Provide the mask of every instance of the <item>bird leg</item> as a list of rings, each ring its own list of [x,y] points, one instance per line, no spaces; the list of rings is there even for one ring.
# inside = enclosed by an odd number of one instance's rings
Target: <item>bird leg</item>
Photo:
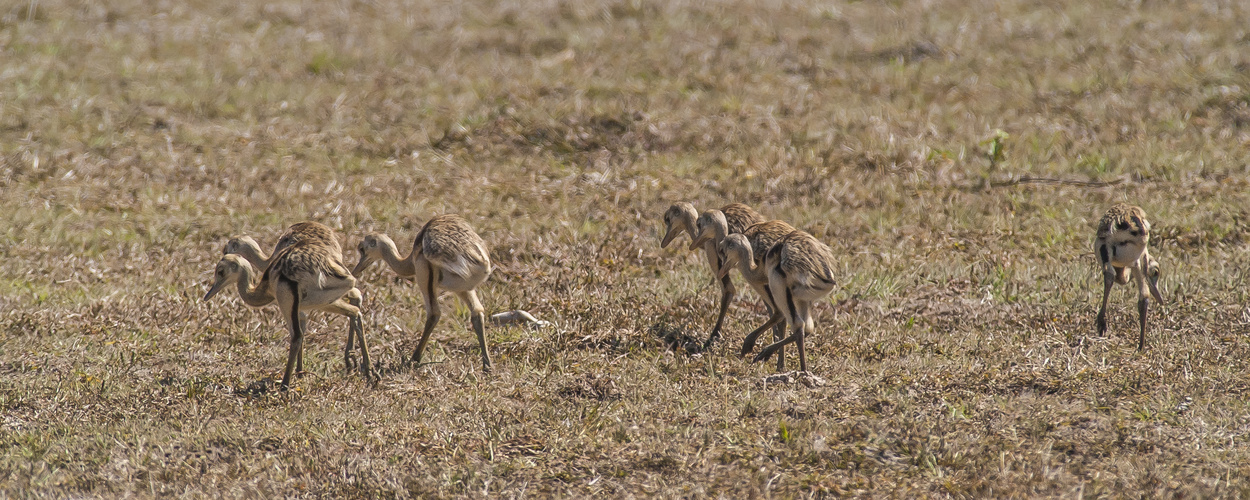
[[[784,332],[784,316],[774,308],[772,314],[768,321],[763,325],[748,334],[744,340],[741,352],[742,357],[749,354],[754,348],[759,335],[770,328],[775,328],[779,326]]]
[[[471,313],[471,322],[480,346],[483,365],[483,370],[489,372],[492,368],[484,332],[484,308],[478,298],[475,290],[470,290],[466,292],[458,292],[457,294],[461,301],[470,307]]]
[[[788,322],[792,325],[793,333],[789,337],[780,340],[766,347],[754,358],[752,362],[760,362],[768,359],[774,354],[779,353],[786,344],[797,342],[800,360],[800,371],[806,371],[804,338],[806,330],[814,326],[809,313],[809,303],[793,300],[790,290],[786,288],[786,302],[789,312]]]
[[[769,312],[769,319],[765,324],[748,334],[744,341],[740,355],[744,356],[753,350],[757,339],[759,335],[770,327],[772,327],[774,334],[774,342],[781,340],[784,336],[785,328],[784,321],[784,317],[776,305],[769,286],[763,285],[762,290],[762,294],[766,307]],[[777,368],[779,372],[785,371],[784,354],[784,350],[782,350],[778,359]]]
[[[1148,304],[1148,297],[1150,292],[1147,287],[1147,280],[1140,264],[1144,264],[1145,259],[1141,259],[1138,265],[1134,266],[1132,270],[1133,277],[1138,287],[1139,295],[1138,306],[1140,329],[1138,351],[1144,351]]]
[[[419,367],[423,352],[433,331],[441,316],[437,301],[435,282],[437,272],[428,262],[424,269],[425,276],[417,276],[418,280],[424,286],[422,293],[427,316],[422,335],[409,364]]]
[[[798,337],[796,341],[799,358],[801,372],[806,372],[805,342],[804,344],[806,326],[801,324],[797,332]],[[780,347],[777,351],[781,351]]]
[[[784,320],[784,317],[778,309],[777,305],[774,303],[769,286],[765,284],[764,288],[766,300],[765,301],[770,310],[770,314]],[[785,328],[784,321],[779,321],[773,327],[774,343],[781,340],[785,337]],[[778,349],[777,372],[781,373],[785,371],[785,359],[784,348]]]
[[[299,309],[299,298],[298,283],[279,275],[279,284],[281,288],[284,284],[290,295],[280,293],[278,305],[283,306],[283,302],[289,303],[289,307],[280,307],[289,311],[288,320],[292,330],[291,343],[286,366],[281,384],[283,390],[289,389],[291,377],[302,348],[304,331],[302,327],[301,315]]]
[[[758,362],[766,360],[776,353],[787,344],[799,341],[802,337],[802,327],[796,324],[794,333],[790,336],[774,343],[766,347],[758,354],[753,358],[752,362]],[[803,365],[801,358],[801,368]]]
[[[806,333],[810,330],[814,330],[814,323],[810,315],[809,306],[809,302],[802,302],[798,304],[798,315],[796,323],[799,327],[797,331],[798,337],[796,341],[800,365],[800,371],[806,373],[805,339]],[[778,353],[781,354],[781,348],[778,348]]]
[[[1101,304],[1096,320],[1096,325],[1097,333],[1101,336],[1105,334],[1107,326],[1106,323],[1106,311],[1109,298],[1109,294],[1115,280],[1115,271],[1108,269],[1111,267],[1107,265],[1103,272],[1104,282],[1104,287]]]
[[[354,345],[354,341],[358,340],[361,351],[361,363],[359,367],[362,374],[367,380],[372,380],[371,363],[368,356],[367,346],[363,333],[363,317],[359,308],[348,300],[340,299],[322,308],[322,310],[347,317],[349,322],[348,339],[344,354],[346,367],[349,372],[357,367],[351,355]]]
[[[358,336],[361,340],[361,346],[363,354],[362,358],[367,356],[367,351],[364,345],[363,334],[363,320],[355,322],[356,315],[348,315],[349,321],[349,328],[347,340],[344,353],[345,367],[349,371],[357,367],[355,360],[351,355],[354,345],[354,339]],[[348,304],[356,308],[359,315],[359,310],[362,305],[362,297],[358,289],[354,288],[344,296]],[[368,365],[367,358],[363,362]]]
[[[705,348],[710,348],[711,346],[720,335],[720,331],[727,313],[727,309],[735,294],[736,290],[731,280],[730,276],[726,275],[720,279],[722,292],[717,320],[713,329],[708,339],[705,343]]]
[[[354,341],[357,335],[356,326],[354,319],[349,318],[349,328],[348,335],[344,352],[344,356],[345,368],[349,371],[357,367],[355,359],[352,355],[354,345]]]
[[[777,372],[785,372],[785,361],[784,346],[777,349],[777,353],[778,357],[777,362]],[[780,322],[773,327],[774,338],[774,342],[782,340],[785,335],[785,330],[784,325]]]
[[[296,376],[302,376],[304,372],[303,363],[303,353],[302,348],[297,355],[295,373]],[[299,315],[299,323],[302,331],[306,332],[308,331],[307,322],[307,313],[301,312]],[[295,333],[292,332],[292,339]]]
[[[349,320],[354,324],[354,325],[361,352],[361,374],[368,380],[373,381],[373,377],[372,368],[363,331],[363,316],[359,313]]]

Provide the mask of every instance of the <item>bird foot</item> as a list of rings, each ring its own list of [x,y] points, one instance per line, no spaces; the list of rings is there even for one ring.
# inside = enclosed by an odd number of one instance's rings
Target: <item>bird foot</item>
[[[712,347],[719,340],[720,336],[719,332],[713,332],[701,345],[701,352],[705,352],[709,351]]]
[[[756,342],[754,337],[749,337],[743,341],[744,343],[740,351],[740,357],[744,357],[750,354],[754,350]]]

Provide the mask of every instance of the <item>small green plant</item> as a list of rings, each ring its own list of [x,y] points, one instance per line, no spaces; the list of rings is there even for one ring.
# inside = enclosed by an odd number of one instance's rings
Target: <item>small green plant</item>
[[[306,70],[310,73],[316,75],[323,75],[339,69],[343,66],[343,61],[328,51],[320,51],[313,56],[306,66]]]
[[[986,158],[989,162],[989,167],[982,179],[982,188],[990,187],[990,179],[997,170],[998,164],[1004,160],[1005,156],[1005,142],[1011,136],[1001,129],[995,129],[993,135],[986,139],[979,144],[986,147]]]

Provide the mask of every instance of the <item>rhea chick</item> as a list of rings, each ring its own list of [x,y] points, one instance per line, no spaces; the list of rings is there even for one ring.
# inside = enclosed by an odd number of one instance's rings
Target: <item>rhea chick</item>
[[[672,205],[664,214],[665,234],[661,242],[661,248],[667,247],[679,234],[688,233],[694,242],[705,230],[706,224],[701,227],[700,222],[706,221],[708,217],[701,217],[693,205],[687,202],[679,202]],[[734,203],[723,206],[719,211],[727,223],[727,234],[740,233],[753,224],[765,221],[767,219],[744,204]],[[719,279],[719,285],[722,291],[717,319],[705,347],[709,347],[719,336],[729,305],[737,291],[728,274]],[[719,241],[708,238],[700,243],[713,275],[718,274],[722,265],[716,246]]]
[[[1138,306],[1140,330],[1138,350],[1144,350],[1148,303],[1148,297],[1152,297],[1162,305],[1163,300],[1157,284],[1160,274],[1160,265],[1148,252],[1150,225],[1145,213],[1140,207],[1121,203],[1112,207],[1100,220],[1096,236],[1095,249],[1102,267],[1104,286],[1101,304],[1096,320],[1096,327],[1099,335],[1106,334],[1106,311],[1110,290],[1114,284],[1128,284],[1130,275],[1138,288]]]

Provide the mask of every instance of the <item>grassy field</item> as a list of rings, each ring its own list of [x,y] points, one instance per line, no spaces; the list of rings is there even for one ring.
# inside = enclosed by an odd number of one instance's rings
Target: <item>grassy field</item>
[[[1250,10],[1239,2],[736,1],[393,0],[188,2],[20,0],[0,9],[0,497],[543,497],[547,496],[790,497],[840,495],[964,497],[1245,496],[1250,493],[1250,320],[1244,246],[1250,231]],[[263,385],[283,368],[289,341],[275,309],[247,310],[231,289],[207,304],[201,300],[227,237],[248,233],[268,247],[289,223],[312,219],[340,229],[350,266],[366,233],[385,230],[404,248],[431,214],[462,213],[491,245],[497,270],[481,290],[488,314],[521,308],[557,325],[551,329],[487,328],[496,371],[483,374],[465,308],[450,296],[423,367],[404,369],[425,317],[417,288],[376,266],[363,276],[366,332],[382,379],[376,389],[343,369],[344,319],[315,316],[305,356],[309,372],[285,395]],[[809,367],[825,384],[765,383],[773,367],[737,358],[737,343],[764,318],[762,302],[747,290],[731,310],[722,345],[700,356],[669,349],[664,337],[706,337],[719,299],[701,256],[679,245],[660,250],[661,213],[679,199],[706,209],[737,201],[811,232],[836,251],[839,288],[815,308],[818,332],[808,339]],[[1147,351],[1136,351],[1136,291],[1114,290],[1107,336],[1092,335],[1101,281],[1091,248],[1097,218],[1120,200],[1141,205],[1151,217],[1166,306],[1152,308]]]

